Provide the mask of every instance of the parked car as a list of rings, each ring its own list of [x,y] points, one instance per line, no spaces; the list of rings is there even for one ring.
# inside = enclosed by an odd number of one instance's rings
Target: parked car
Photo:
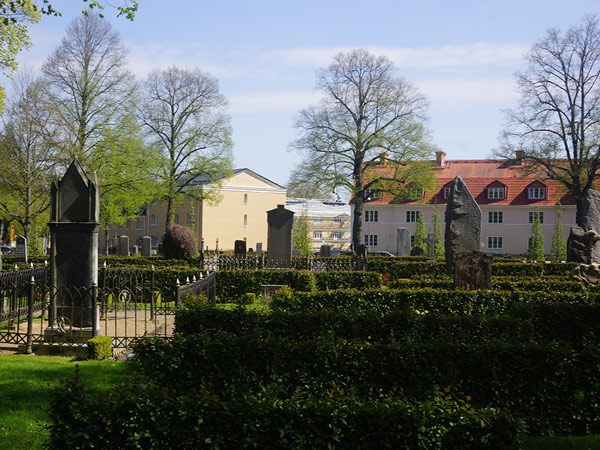
[[[4,254],[12,254],[13,252],[13,248],[8,246],[1,246],[0,249],[1,253]]]
[[[371,252],[370,255],[377,256],[394,257],[396,256],[391,253],[386,251],[374,251],[376,252]]]

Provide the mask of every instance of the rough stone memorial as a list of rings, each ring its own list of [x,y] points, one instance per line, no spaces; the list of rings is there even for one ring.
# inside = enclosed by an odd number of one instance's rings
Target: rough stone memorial
[[[59,340],[65,338],[85,340],[101,333],[98,320],[98,311],[96,299],[98,267],[98,239],[99,217],[98,185],[96,179],[89,179],[76,158],[61,179],[56,178],[51,187],[51,220],[49,224],[51,235],[51,304],[49,312],[50,327],[45,330],[45,340]]]
[[[267,246],[269,258],[274,259],[287,260],[291,259],[292,241],[292,229],[294,212],[289,210],[285,209],[284,205],[277,205],[276,209],[267,211],[268,233],[268,237]]]
[[[454,259],[454,282],[453,284],[455,289],[472,290],[491,290],[492,286],[491,279],[491,265],[493,261],[493,256],[479,251],[468,251],[455,254]]]
[[[150,236],[144,236],[142,239],[142,256],[145,257],[149,257],[152,255],[151,238]]]
[[[119,236],[118,247],[118,255],[123,256],[130,256],[129,245],[129,237],[125,235],[121,236]]]
[[[319,255],[322,257],[330,257],[331,255],[331,247],[328,245],[321,245]]]
[[[594,235],[600,235],[600,192],[593,189],[589,189],[584,197],[582,204],[582,227],[575,226],[571,228],[567,244],[567,261],[587,264],[600,263],[600,241],[594,239]]]
[[[481,211],[478,205],[472,196],[468,188],[461,178],[458,175],[453,181],[451,186],[446,208],[445,215],[446,226],[445,229],[445,251],[446,269],[449,276],[454,276],[454,258],[456,254],[466,252],[480,252],[481,230]]]
[[[397,228],[397,256],[409,256],[411,251],[410,235],[410,231],[406,228]]]
[[[234,243],[234,255],[237,256],[246,256],[246,241],[242,240],[236,240]]]
[[[28,261],[27,239],[22,236],[18,236],[16,240],[15,257],[15,263],[27,263]]]

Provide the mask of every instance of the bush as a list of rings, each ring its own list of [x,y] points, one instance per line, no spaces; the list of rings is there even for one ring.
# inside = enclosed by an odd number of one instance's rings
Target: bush
[[[171,225],[166,231],[163,238],[163,252],[166,258],[171,259],[183,259],[194,256],[196,252],[196,246],[193,232],[188,227],[180,225]]]
[[[316,280],[316,286],[318,290],[343,289],[369,289],[382,287],[382,278],[380,273],[374,272],[363,272],[357,271],[351,272],[345,271],[343,272],[315,272],[314,276]]]
[[[88,339],[87,344],[86,355],[86,359],[91,360],[102,360],[107,359],[112,357],[112,337],[108,336],[98,336],[94,338]]]
[[[221,302],[243,302],[247,293],[252,293],[256,295],[261,295],[261,285],[285,285],[289,286],[296,291],[311,292],[316,289],[314,275],[308,271],[286,270],[276,271],[238,270],[236,271],[218,271],[216,288],[217,290],[217,296]]]

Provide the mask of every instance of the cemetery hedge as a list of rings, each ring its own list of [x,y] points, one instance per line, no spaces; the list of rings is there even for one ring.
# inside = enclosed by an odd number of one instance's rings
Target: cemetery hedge
[[[492,277],[492,289],[502,291],[514,291],[512,290],[527,291],[564,292],[577,292],[581,293],[585,292],[585,287],[579,282],[565,280],[565,277],[555,278],[546,276],[542,279],[535,278],[531,279],[508,277]],[[421,288],[444,289],[452,289],[454,283],[449,279],[399,279],[388,282],[387,286],[392,289],[410,289]]]

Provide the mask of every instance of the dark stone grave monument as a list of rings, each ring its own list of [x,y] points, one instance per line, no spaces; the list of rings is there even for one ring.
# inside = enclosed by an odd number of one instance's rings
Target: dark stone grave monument
[[[119,236],[118,247],[118,255],[121,256],[130,256],[129,245],[129,237],[125,235],[121,236]]]
[[[145,257],[150,257],[152,254],[151,237],[149,236],[144,236],[142,239],[142,256]]]
[[[237,256],[246,256],[246,241],[242,240],[236,240],[234,243],[234,255]]]
[[[323,257],[330,257],[331,255],[331,247],[328,245],[321,245],[320,250],[320,256]]]
[[[582,206],[583,212],[583,222],[581,227],[577,226],[571,227],[570,233],[567,242],[567,261],[586,264],[600,263],[600,241],[594,239],[594,235],[600,235],[600,192],[593,189],[589,189],[584,197]]]
[[[258,255],[262,255],[263,251],[262,245],[264,245],[260,242],[256,244],[256,254]]]
[[[51,187],[51,220],[49,224],[51,235],[51,304],[49,312],[49,325],[44,334],[46,342],[60,342],[66,339],[84,342],[91,337],[102,334],[98,320],[98,307],[96,303],[98,267],[98,239],[99,217],[98,187],[96,179],[90,181],[76,158],[61,179],[56,178]]]
[[[479,251],[469,251],[465,252],[454,254],[454,288],[466,290],[491,290],[492,286],[491,280],[493,256]]]
[[[22,236],[18,236],[16,240],[15,263],[27,263],[28,261],[27,239]]]
[[[419,246],[416,246],[411,249],[410,256],[414,256],[421,257],[425,255],[425,250]]]
[[[268,233],[268,239],[267,246],[269,259],[287,260],[291,259],[292,240],[292,229],[294,212],[284,208],[284,205],[278,205],[276,209],[267,211]]]

